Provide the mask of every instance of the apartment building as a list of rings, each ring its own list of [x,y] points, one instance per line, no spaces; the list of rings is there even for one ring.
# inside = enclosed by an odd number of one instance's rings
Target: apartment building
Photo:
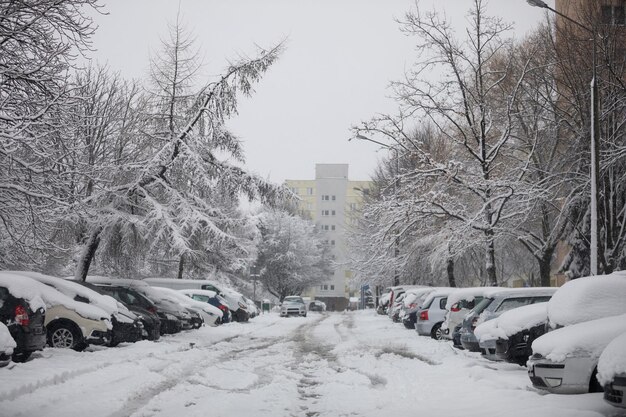
[[[323,283],[317,287],[308,289],[303,295],[326,302],[328,310],[344,310],[348,304],[351,291],[348,283],[353,274],[345,265],[347,254],[346,232],[353,222],[363,199],[363,195],[368,192],[371,186],[371,181],[353,181],[348,178],[349,164],[315,164],[315,180],[286,180],[285,185],[294,193],[300,197],[298,211],[301,216],[314,221],[318,228],[324,232],[326,242],[329,246],[334,260],[335,267],[332,275],[327,277]]]

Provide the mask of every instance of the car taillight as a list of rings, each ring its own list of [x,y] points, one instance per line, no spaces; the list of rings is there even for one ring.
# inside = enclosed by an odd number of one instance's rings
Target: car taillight
[[[456,304],[452,305],[450,311],[453,312],[457,312],[461,311],[461,309],[458,303],[454,303]]]
[[[157,310],[156,307],[152,306],[151,306],[147,308],[147,311],[151,312],[149,313],[157,314]]]
[[[417,304],[416,303],[413,303],[409,304],[408,308],[411,309],[413,309],[417,307]]]
[[[225,312],[229,310],[228,309],[225,305],[219,305],[218,308]]]
[[[28,313],[25,307],[21,305],[18,305],[15,309],[15,320],[19,325],[24,326],[29,326],[30,320],[28,314]]]
[[[419,316],[419,320],[426,321],[428,320],[428,310],[424,310],[420,312]]]

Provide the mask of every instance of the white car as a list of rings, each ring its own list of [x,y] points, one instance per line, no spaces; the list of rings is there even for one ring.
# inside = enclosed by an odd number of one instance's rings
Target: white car
[[[216,326],[220,323],[222,316],[222,311],[218,308],[206,303],[195,300],[178,291],[169,288],[153,287],[156,290],[167,296],[171,297],[184,307],[200,312],[204,321],[204,323],[210,326]]]
[[[307,315],[307,311],[306,306],[304,300],[301,296],[289,296],[284,298],[281,304],[280,309],[280,317],[287,317],[291,315],[306,317]]]
[[[434,339],[439,340],[443,339],[444,335],[441,327],[445,318],[446,310],[447,297],[458,290],[455,288],[440,288],[430,293],[424,301],[422,308],[417,313],[417,321],[415,325],[416,330],[419,335],[430,336]]]
[[[548,303],[548,328],[555,329],[536,339],[532,345],[533,354],[528,362],[528,373],[534,387],[556,393],[581,393],[602,389],[592,377],[601,351],[611,340],[619,335],[619,330],[625,327],[618,320],[626,321],[626,273],[622,271],[608,275],[579,278],[568,282],[560,287]],[[610,328],[594,328],[600,325]],[[579,335],[573,335],[578,331],[583,332]],[[575,351],[580,348],[580,352]]]
[[[442,331],[444,337],[450,340],[453,340],[455,329],[459,328],[467,314],[483,299],[485,291],[488,287],[469,287],[467,288],[460,288],[449,296],[446,303],[446,312],[444,321],[441,327]],[[461,347],[460,344],[456,347]]]
[[[547,333],[535,340],[532,345],[533,355],[528,362],[528,370],[529,376],[534,386],[555,393],[574,394],[603,391],[596,378],[598,361],[601,354],[608,344],[618,336],[626,332],[626,314],[598,319],[561,328]]]
[[[599,358],[597,370],[597,378],[599,382],[604,388],[604,399],[611,404],[618,407],[626,408],[626,402],[625,398],[626,388],[626,332],[613,340],[605,349]]]

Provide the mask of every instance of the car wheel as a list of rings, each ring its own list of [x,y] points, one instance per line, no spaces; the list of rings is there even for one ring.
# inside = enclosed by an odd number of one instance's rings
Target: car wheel
[[[444,334],[442,329],[441,328],[441,323],[436,323],[433,327],[431,331],[431,337],[436,340],[443,340],[444,338]]]
[[[73,325],[65,323],[56,323],[48,327],[48,343],[51,347],[60,348],[69,348],[77,350],[81,350],[85,348],[81,346],[85,343],[81,343],[81,334]]]

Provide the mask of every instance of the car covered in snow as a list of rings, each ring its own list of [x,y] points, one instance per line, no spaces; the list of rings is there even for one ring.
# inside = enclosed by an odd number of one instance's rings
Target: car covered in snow
[[[528,371],[531,382],[537,388],[557,393],[581,393],[602,390],[595,377],[599,356],[606,345],[621,333],[626,331],[626,272],[622,271],[608,275],[584,277],[567,282],[557,291],[548,304],[548,332],[534,341],[532,345],[533,354],[528,362]]]
[[[49,286],[34,280],[23,274],[3,271],[0,275],[0,285],[9,289],[15,296],[30,300],[41,299],[45,305],[46,312],[44,325],[46,329],[47,342],[51,347],[60,348],[70,348],[76,350],[82,350],[90,344],[101,345],[110,343],[112,326],[109,315],[103,310],[95,306],[77,301]]]
[[[533,341],[545,333],[547,318],[547,302],[541,302],[519,307],[505,312],[497,318],[484,322],[477,326],[474,332],[479,342],[482,355],[492,360],[496,359],[515,363],[524,366],[532,352],[531,346]]]
[[[194,300],[201,302],[207,303],[213,306],[218,308],[222,314],[221,319],[221,323],[227,323],[231,321],[231,313],[226,300],[215,292],[210,290],[188,289],[179,290],[178,291]]]
[[[326,304],[323,302],[319,300],[314,300],[309,303],[308,311],[312,311],[321,312],[326,311]]]
[[[446,338],[454,341],[454,333],[455,329],[460,329],[460,325],[467,314],[483,299],[483,295],[487,287],[469,287],[467,288],[460,288],[456,291],[448,296],[445,308],[446,310],[444,321],[441,327],[443,335]],[[458,344],[454,346],[462,348],[459,338]]]
[[[196,312],[199,314],[204,324],[211,326],[216,326],[221,323],[221,319],[223,314],[220,309],[208,303],[201,302],[187,296],[178,291],[168,288],[152,287],[155,289],[162,292],[165,296],[170,296],[180,304],[189,310]]]
[[[422,306],[428,295],[437,288],[431,287],[421,287],[419,288],[412,288],[407,290],[404,299],[402,300],[402,304],[399,317],[406,329],[414,330],[417,319],[417,313]]]
[[[456,288],[439,288],[434,291],[430,292],[424,301],[422,306],[417,313],[417,321],[415,325],[415,329],[419,335],[432,337],[433,339],[440,340],[444,338],[441,327],[445,318],[446,310],[446,305],[448,296],[456,291]]]
[[[44,325],[45,319],[45,305],[42,299],[37,295],[26,298],[19,297],[12,293],[10,286],[3,286],[0,283],[0,323],[3,323],[8,329],[12,338],[16,344],[13,349],[12,358],[13,362],[22,362],[27,360],[33,352],[42,350],[46,344],[46,330]]]
[[[248,305],[241,293],[220,283],[208,280],[181,279],[159,278],[147,278],[142,280],[150,285],[169,288],[177,290],[188,289],[202,289],[214,291],[225,299],[231,311],[231,316],[234,321],[247,321],[249,318]]]
[[[280,305],[280,317],[296,316],[307,317],[307,312],[306,305],[303,298],[300,296],[286,296]]]
[[[469,351],[480,352],[481,348],[479,342],[474,333],[475,328],[480,324],[496,317],[509,310],[526,305],[548,301],[556,291],[558,289],[547,287],[521,288],[510,288],[490,287],[485,289],[482,300],[467,314],[463,320],[460,330],[460,338],[462,346]],[[495,345],[487,348],[495,351]]]
[[[626,408],[626,332],[611,341],[600,356],[598,361],[597,372],[597,377],[598,381],[604,388],[604,399],[611,404],[618,407]]]
[[[10,363],[14,348],[16,347],[16,344],[10,333],[8,328],[4,323],[0,322],[0,367],[4,367]]]
[[[598,360],[602,352],[613,339],[626,332],[626,314],[624,315],[607,317],[571,325],[548,332],[534,341],[532,345],[533,355],[528,362],[528,373],[534,387],[555,393],[572,394],[603,391],[596,378]]]

